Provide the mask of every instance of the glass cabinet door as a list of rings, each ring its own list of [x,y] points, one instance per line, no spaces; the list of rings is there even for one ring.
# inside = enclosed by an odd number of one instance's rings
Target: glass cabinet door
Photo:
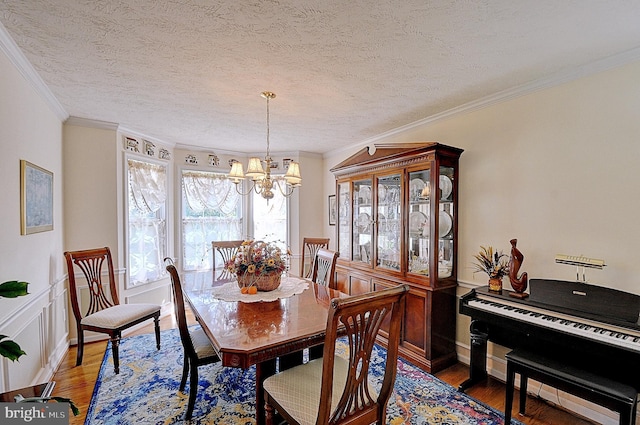
[[[339,256],[346,259],[350,259],[351,248],[350,239],[351,210],[351,199],[350,182],[338,183],[338,192],[337,203],[338,215],[337,219],[338,233],[338,248]]]
[[[431,191],[430,182],[431,170],[427,169],[409,173],[408,204],[409,212],[407,229],[408,233],[408,272],[414,274],[425,276],[429,276],[430,272],[429,268],[430,260],[430,243],[431,239],[430,230],[430,203]]]
[[[438,278],[441,279],[450,277],[454,266],[453,262],[454,258],[454,220],[455,216],[454,203],[454,184],[456,184],[454,177],[454,168],[450,167],[440,166],[438,180],[439,194],[438,245]]]
[[[401,261],[400,257],[401,251],[401,206],[402,202],[401,197],[400,187],[401,174],[395,174],[388,176],[377,178],[377,215],[376,219],[377,253],[376,267],[386,269],[400,271]]]
[[[372,248],[371,244],[372,240],[373,221],[372,200],[372,179],[353,181],[353,224],[352,233],[353,237],[352,254],[352,260],[370,264],[371,262]]]

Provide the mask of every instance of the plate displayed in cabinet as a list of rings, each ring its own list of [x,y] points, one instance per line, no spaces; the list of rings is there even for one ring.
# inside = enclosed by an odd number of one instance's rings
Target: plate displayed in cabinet
[[[359,195],[360,198],[363,203],[370,203],[371,201],[371,190],[369,186],[360,186]]]
[[[441,199],[446,200],[444,199],[448,199],[452,192],[453,186],[451,179],[445,175],[441,175],[439,179],[439,183],[441,192]]]
[[[409,185],[410,191],[409,196],[410,194],[410,201],[414,201],[418,200],[421,194],[423,189],[426,185],[424,181],[419,178],[415,178],[411,180]]]
[[[409,229],[410,235],[415,236],[427,236],[429,232],[429,218],[423,213],[419,211],[415,211],[410,213],[409,218]]]
[[[442,238],[448,235],[452,229],[453,221],[452,217],[445,210],[441,210],[439,214],[439,238]]]
[[[381,184],[379,185],[378,186],[378,202],[384,201],[386,199],[387,189],[385,185]]]
[[[360,213],[356,221],[356,225],[357,229],[360,233],[364,233],[369,231],[369,227],[371,223],[370,216],[366,213]]]

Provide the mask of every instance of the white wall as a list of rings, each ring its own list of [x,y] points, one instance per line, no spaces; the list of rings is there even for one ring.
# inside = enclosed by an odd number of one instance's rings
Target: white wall
[[[555,254],[582,255],[606,260],[605,270],[587,270],[587,279],[591,283],[640,294],[640,264],[638,260],[640,229],[638,214],[640,207],[640,123],[640,63],[635,63],[461,115],[419,126],[380,140],[380,142],[435,141],[465,149],[460,161],[458,275],[460,284],[459,295],[466,293],[473,285],[487,285],[487,276],[473,273],[470,265],[480,245],[492,245],[509,253],[509,239],[516,238],[525,258],[521,271],[527,271],[530,278],[575,279],[575,268],[554,263]],[[458,357],[463,360],[468,356],[468,316],[458,316]],[[353,153],[355,150],[327,156],[325,160],[325,185],[333,181],[330,168]],[[495,356],[496,375],[503,375],[502,350],[497,349]],[[333,236],[333,227],[325,234]]]
[[[65,269],[62,258],[64,229],[62,183],[64,177],[62,163],[62,125],[60,119],[33,87],[21,74],[4,53],[0,52],[0,144],[2,154],[0,158],[0,172],[2,207],[0,211],[0,282],[11,280],[22,280],[30,283],[28,296],[15,299],[0,299],[0,333],[8,336],[18,342],[28,354],[13,364],[2,357],[0,364],[0,391],[23,387],[47,379],[52,372],[50,360],[55,364],[64,355],[66,336],[66,323],[63,316],[65,299],[64,282]],[[26,160],[54,173],[54,230],[30,235],[20,235],[20,159]]]

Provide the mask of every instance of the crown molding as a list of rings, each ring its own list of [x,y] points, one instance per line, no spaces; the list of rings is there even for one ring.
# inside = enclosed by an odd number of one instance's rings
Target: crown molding
[[[117,131],[119,127],[118,124],[109,122],[92,119],[73,116],[70,116],[64,123],[68,125],[73,125],[83,127],[94,128],[108,130]]]
[[[0,22],[0,48],[11,62],[25,79],[27,80],[60,120],[62,123],[68,119],[69,115],[39,75],[21,50],[9,34],[4,26]]]
[[[374,144],[376,142],[418,127],[471,112],[527,95],[542,90],[568,83],[572,81],[632,63],[640,60],[640,46],[618,54],[612,55],[579,67],[570,70],[557,73],[553,76],[541,79],[493,94],[430,116],[397,128],[385,132],[351,145],[326,153],[326,157],[332,156]]]

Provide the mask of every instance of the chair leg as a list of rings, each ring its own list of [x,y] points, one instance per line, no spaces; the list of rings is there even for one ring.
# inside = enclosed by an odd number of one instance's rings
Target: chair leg
[[[268,400],[265,400],[265,425],[273,425],[274,413],[274,407],[269,404]]]
[[[160,331],[159,316],[159,312],[158,315],[154,317],[155,327],[155,332],[156,340],[157,350],[160,350]]]
[[[190,378],[190,382],[189,397],[187,411],[185,417],[186,420],[190,420],[193,412],[197,395],[198,387],[198,366],[195,364],[191,365]]]
[[[119,333],[115,333],[111,338],[112,348],[112,353],[113,357],[115,374],[119,374],[119,349],[120,335]]]
[[[84,341],[84,336],[82,328],[78,328],[77,331],[77,353],[76,366],[78,366],[82,364],[83,357]]]
[[[185,352],[184,359],[183,369],[181,381],[179,389],[182,392],[184,392],[188,375],[189,373],[189,360],[186,354]]]

